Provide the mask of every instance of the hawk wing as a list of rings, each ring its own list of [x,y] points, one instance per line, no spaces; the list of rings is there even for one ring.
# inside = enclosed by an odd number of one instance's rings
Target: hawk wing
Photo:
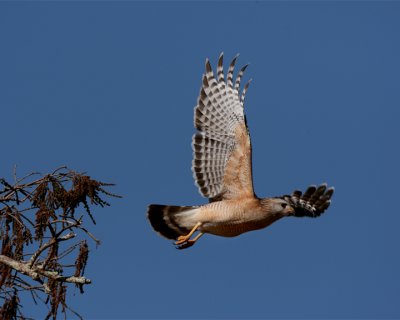
[[[303,194],[300,190],[296,190],[290,195],[286,195],[278,197],[285,200],[292,206],[295,211],[294,216],[298,217],[302,217],[306,216],[311,217],[317,217],[321,215],[329,207],[331,202],[331,198],[334,192],[334,187],[327,188],[327,184],[325,183],[317,187],[313,185],[309,187]]]
[[[193,148],[194,156],[192,167],[195,180],[201,194],[213,201],[243,197],[254,197],[252,178],[251,155],[251,143],[243,109],[244,98],[250,82],[245,85],[242,93],[240,93],[240,82],[247,65],[240,70],[236,78],[235,84],[233,84],[233,72],[237,56],[231,61],[225,82],[223,68],[223,54],[221,53],[218,63],[216,80],[208,58],[205,65],[207,71],[203,76],[203,82],[195,111],[194,124],[198,131],[193,137]]]

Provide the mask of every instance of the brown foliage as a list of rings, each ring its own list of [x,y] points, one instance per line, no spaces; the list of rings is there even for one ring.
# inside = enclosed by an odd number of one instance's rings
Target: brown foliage
[[[84,237],[89,237],[99,245],[99,241],[84,226],[84,216],[81,207],[95,225],[95,220],[92,214],[90,206],[99,205],[103,207],[110,204],[101,197],[107,196],[120,197],[105,190],[104,187],[113,185],[95,180],[84,174],[75,172],[62,167],[47,175],[31,174],[21,179],[16,179],[12,185],[4,179],[0,179],[0,235],[1,239],[0,272],[0,299],[4,300],[0,312],[0,319],[26,319],[21,311],[19,292],[24,291],[29,291],[36,302],[40,300],[49,305],[49,311],[45,319],[56,319],[59,312],[66,314],[68,310],[80,317],[66,302],[68,287],[75,284],[83,294],[83,286],[92,282],[83,276],[89,255],[89,246],[86,239],[76,239],[77,233]]]

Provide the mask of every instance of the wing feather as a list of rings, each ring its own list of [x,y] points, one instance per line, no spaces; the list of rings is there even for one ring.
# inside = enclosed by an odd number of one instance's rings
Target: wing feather
[[[215,77],[210,62],[206,58],[205,67],[205,73],[202,79],[202,85],[194,114],[194,125],[198,131],[193,137],[193,156],[192,169],[196,183],[199,188],[200,193],[211,201],[250,196],[254,196],[251,171],[251,144],[243,110],[243,99],[249,84],[248,82],[240,96],[240,82],[247,65],[240,70],[233,86],[233,74],[237,56],[232,61],[228,70],[225,83],[223,68],[223,56],[221,52],[217,67],[217,80]]]
[[[285,200],[293,207],[295,211],[294,215],[298,217],[302,217],[306,216],[311,217],[317,217],[321,215],[330,205],[332,196],[334,192],[334,187],[327,188],[326,182],[318,187],[313,185],[308,187],[304,194],[300,191],[296,190],[290,195],[286,195],[278,197]]]
[[[233,77],[233,73],[236,62],[237,59],[239,55],[236,55],[233,59],[229,67],[227,75],[227,81],[228,87],[233,89],[233,81],[232,83]]]

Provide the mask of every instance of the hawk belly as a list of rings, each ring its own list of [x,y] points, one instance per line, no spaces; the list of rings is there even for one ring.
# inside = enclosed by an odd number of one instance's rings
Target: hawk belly
[[[205,233],[228,237],[234,237],[246,232],[264,228],[283,217],[317,217],[327,210],[330,205],[334,189],[324,184],[309,187],[304,193],[296,189],[291,195],[260,199],[256,197],[253,186],[251,157],[252,150],[249,132],[244,111],[244,100],[249,81],[241,91],[240,83],[247,65],[241,68],[233,80],[237,55],[231,62],[225,75],[223,68],[223,56],[221,52],[215,75],[208,59],[205,64],[205,72],[202,77],[202,83],[194,113],[194,125],[197,131],[192,139],[193,154],[192,169],[195,181],[202,196],[206,197],[211,202],[205,205],[197,206],[157,205],[153,204],[148,206],[147,216],[154,230],[166,238],[176,240],[175,244],[179,250],[188,248],[198,241]]]
[[[283,216],[272,214],[260,206],[259,199],[252,199],[230,200],[211,203],[200,208],[200,212],[198,214],[198,218],[202,224],[199,228],[199,231],[220,236],[229,237],[234,237],[243,233],[264,228],[268,226]]]

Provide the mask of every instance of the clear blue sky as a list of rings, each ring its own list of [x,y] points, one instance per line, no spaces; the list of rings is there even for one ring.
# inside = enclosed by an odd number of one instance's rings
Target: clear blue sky
[[[400,3],[395,1],[225,2],[49,2],[0,2],[0,87],[1,137],[0,175],[10,177],[15,163],[21,175],[33,171],[46,172],[64,164],[76,170],[85,170],[95,178],[116,183],[114,191],[124,196],[123,200],[112,200],[112,208],[95,210],[97,224],[91,229],[103,244],[91,251],[87,275],[94,281],[83,296],[76,291],[69,302],[88,319],[125,318],[400,318],[400,211],[399,207],[400,149]],[[244,79],[253,78],[245,105],[253,145],[254,187],[259,196],[276,196],[325,181],[336,188],[332,206],[326,214],[317,219],[283,219],[267,229],[231,239],[205,236],[191,249],[179,251],[152,231],[145,217],[146,206],[151,203],[191,205],[205,203],[194,186],[191,170],[191,137],[193,133],[193,110],[199,91],[205,58],[209,56],[214,66],[221,50],[228,60],[240,52],[239,65],[251,62]],[[43,312],[26,303],[25,312],[40,319]]]

